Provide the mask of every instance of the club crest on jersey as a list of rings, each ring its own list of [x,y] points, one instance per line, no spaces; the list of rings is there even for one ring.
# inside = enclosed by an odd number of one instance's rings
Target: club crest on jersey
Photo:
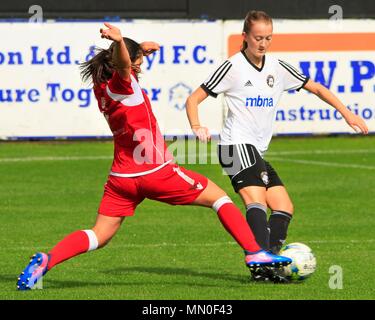
[[[269,180],[268,173],[264,171],[262,172],[261,172],[260,176],[264,184],[267,185],[269,184]]]
[[[178,83],[169,90],[169,102],[171,102],[174,107],[178,110],[184,110],[185,108],[185,102],[188,96],[191,94],[192,90],[190,87],[181,82],[179,83]]]
[[[267,80],[266,81],[268,86],[272,88],[274,85],[274,77],[272,75],[268,75],[267,78]]]

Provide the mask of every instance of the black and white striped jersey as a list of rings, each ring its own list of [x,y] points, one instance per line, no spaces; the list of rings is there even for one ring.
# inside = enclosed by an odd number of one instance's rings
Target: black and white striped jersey
[[[220,144],[252,144],[258,149],[259,153],[263,156],[267,149],[272,136],[274,122],[276,117],[276,108],[283,91],[294,90],[299,90],[307,83],[308,78],[295,68],[288,63],[271,56],[264,56],[263,60],[263,64],[260,68],[253,64],[242,51],[231,57],[223,63],[205,80],[201,86],[209,95],[215,97],[219,94],[223,93],[228,109],[228,115],[220,135]]]

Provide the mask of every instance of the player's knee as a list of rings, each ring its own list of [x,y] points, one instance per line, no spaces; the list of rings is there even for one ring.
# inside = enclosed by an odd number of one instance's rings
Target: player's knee
[[[294,206],[292,202],[289,202],[285,211],[289,213],[291,215],[293,215],[294,211]]]
[[[102,231],[104,230],[96,229],[94,226],[92,230],[95,234],[97,239],[97,244],[98,242],[97,248],[102,248],[108,244],[110,242],[114,235],[112,232]]]
[[[219,187],[216,184],[209,180],[206,188],[198,197],[192,204],[199,205],[207,207],[213,207],[213,205],[217,200],[227,196],[225,192]]]
[[[287,202],[289,203],[284,203],[284,204],[277,207],[278,208],[273,209],[273,211],[280,211],[285,212],[291,215],[293,215],[294,211],[294,206],[292,202]]]
[[[102,248],[106,246],[111,240],[114,237],[112,236],[102,236],[98,238],[98,248]]]
[[[232,205],[233,201],[232,201],[229,196],[225,195],[217,199],[212,205],[212,209],[216,212],[218,212],[222,206],[228,203],[231,203]]]
[[[248,211],[255,208],[256,209],[260,209],[265,212],[267,212],[267,204],[263,202],[259,202],[261,201],[257,202],[253,202],[246,204],[246,211]]]
[[[107,245],[111,240],[120,228],[124,218],[118,219],[112,219],[114,218],[109,219],[106,217],[100,217],[96,222],[92,229],[92,230],[95,234],[97,238],[98,244],[98,248],[101,248]]]
[[[107,239],[103,239],[100,241],[99,242],[98,248],[102,248],[106,246],[110,241],[112,238],[105,238]]]

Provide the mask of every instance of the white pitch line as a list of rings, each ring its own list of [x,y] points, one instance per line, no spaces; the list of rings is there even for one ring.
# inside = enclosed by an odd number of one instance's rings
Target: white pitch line
[[[354,240],[316,240],[306,241],[306,243],[313,243],[322,244],[337,243],[337,244],[344,243],[351,243],[355,244],[370,243],[374,243],[375,241],[375,239],[371,239],[359,240],[352,239]]]
[[[331,154],[368,154],[375,153],[375,149],[345,149],[321,150],[317,149],[319,150],[295,150],[277,151],[273,152],[271,151],[266,153],[266,155],[272,156],[274,155],[278,156],[279,155],[300,155]]]
[[[375,170],[375,166],[362,165],[352,164],[343,163],[329,162],[318,161],[310,160],[290,159],[281,158],[277,157],[271,157],[268,159],[273,161],[288,162],[301,164],[312,165],[324,166],[333,167],[352,168],[359,169],[371,170]]]
[[[237,242],[231,241],[226,242],[208,243],[193,243],[195,244],[187,243],[170,243],[148,244],[124,244],[114,245],[111,247],[117,248],[128,247],[132,248],[145,247],[149,248],[160,247],[158,248],[165,247],[218,247],[228,245],[238,245]],[[366,243],[374,243],[375,239],[367,239],[365,240],[314,240],[306,241],[306,243],[326,244],[330,244],[330,243],[334,244],[347,243],[359,244]]]
[[[333,150],[289,150],[274,152],[267,152],[266,157],[269,156],[273,158],[275,156],[294,155],[298,155],[341,154],[368,154],[375,153],[375,149],[337,149]],[[21,162],[44,161],[66,161],[89,160],[108,160],[113,158],[113,156],[42,156],[40,157],[30,157],[0,158],[0,162]],[[198,157],[198,160],[200,157],[204,159],[210,156],[211,160],[217,158],[217,154],[215,150],[210,153],[205,152],[199,153],[195,153],[178,155],[174,158],[177,160],[185,160],[181,163],[189,164],[189,158],[194,159]],[[362,168],[362,166],[358,167],[355,164],[354,168]],[[296,161],[305,161],[303,160],[293,160]],[[363,166],[372,168],[374,168],[370,166]],[[195,162],[191,164],[197,164]]]
[[[316,155],[323,154],[321,155],[328,154],[370,154],[375,153],[375,148],[373,149],[336,149],[326,150],[322,149],[310,150],[294,150],[274,151],[270,151],[266,152],[266,156],[271,156],[294,155]],[[190,156],[192,157],[200,155],[201,156],[206,156],[211,155],[217,156],[217,151],[215,147],[211,151],[211,153],[204,152],[198,153],[194,153],[186,154],[186,157]]]

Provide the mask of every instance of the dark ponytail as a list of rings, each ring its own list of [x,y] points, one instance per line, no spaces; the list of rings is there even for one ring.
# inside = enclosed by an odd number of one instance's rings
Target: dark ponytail
[[[112,46],[108,49],[95,48],[96,53],[94,57],[80,65],[81,73],[82,80],[85,82],[90,80],[95,85],[108,81],[112,77],[113,69],[114,71],[114,66],[112,62],[112,56],[113,48]]]
[[[112,58],[115,44],[113,41],[108,49],[97,48],[95,49],[96,53],[95,56],[86,62],[80,64],[81,73],[81,77],[84,82],[88,81],[92,82],[94,86],[106,82],[111,78],[115,68]],[[139,58],[142,54],[142,50],[139,44],[135,41],[129,38],[123,38],[129,54],[132,63]]]

